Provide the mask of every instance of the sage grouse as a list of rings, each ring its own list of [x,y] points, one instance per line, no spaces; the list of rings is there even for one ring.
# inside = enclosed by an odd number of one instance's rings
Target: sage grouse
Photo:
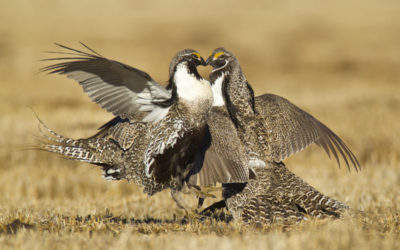
[[[235,219],[258,222],[271,222],[276,220],[301,219],[305,214],[321,217],[338,217],[347,206],[322,194],[288,170],[282,161],[291,155],[305,148],[314,142],[325,150],[328,155],[333,154],[340,166],[339,153],[350,169],[350,162],[358,171],[360,166],[355,156],[339,137],[326,126],[309,114],[283,98],[272,94],[266,94],[255,97],[252,88],[246,79],[236,58],[232,53],[222,48],[217,48],[206,61],[213,69],[210,75],[210,80],[214,96],[213,107],[207,120],[208,130],[205,139],[197,156],[197,166],[191,170],[190,182],[202,186],[210,186],[218,182],[222,183],[224,201],[215,204],[205,210],[209,210],[225,204]]]
[[[99,132],[91,137],[83,139],[70,139],[56,133],[49,129],[46,137],[46,142],[40,144],[38,148],[60,154],[72,159],[86,162],[100,166],[103,170],[105,179],[110,180],[118,180],[125,179],[144,187],[144,192],[150,195],[167,188],[171,188],[173,197],[183,186],[185,178],[193,165],[194,154],[203,137],[206,124],[206,117],[212,105],[213,99],[211,88],[209,82],[200,76],[196,67],[206,63],[196,50],[186,49],[179,52],[172,59],[169,69],[169,85],[165,88],[153,80],[147,73],[119,62],[104,57],[84,45],[91,52],[84,52],[61,45],[57,45],[68,51],[60,52],[68,57],[51,59],[62,62],[42,68],[44,72],[62,74],[77,81],[92,100],[108,111],[114,114],[115,118],[101,127]]]

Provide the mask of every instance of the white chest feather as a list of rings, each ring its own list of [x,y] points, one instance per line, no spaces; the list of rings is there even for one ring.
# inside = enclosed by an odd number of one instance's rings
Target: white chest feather
[[[210,85],[207,80],[202,79],[200,80],[196,78],[193,74],[188,73],[187,67],[184,63],[180,63],[177,67],[174,77],[175,83],[176,84],[178,97],[183,100],[190,102],[196,102],[202,99],[211,98],[211,94]]]
[[[218,78],[217,78],[211,88],[212,88],[213,96],[213,106],[224,106],[225,104],[224,98],[222,94],[222,84],[224,80],[224,75],[223,75]]]

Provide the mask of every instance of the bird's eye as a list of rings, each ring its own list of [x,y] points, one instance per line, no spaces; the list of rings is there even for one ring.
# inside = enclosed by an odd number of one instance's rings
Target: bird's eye
[[[219,53],[215,53],[213,58],[214,60],[219,59],[224,59],[225,57],[225,56],[224,52],[217,52]]]
[[[200,54],[196,52],[192,52],[192,56],[193,55],[195,59],[201,60],[201,58]]]

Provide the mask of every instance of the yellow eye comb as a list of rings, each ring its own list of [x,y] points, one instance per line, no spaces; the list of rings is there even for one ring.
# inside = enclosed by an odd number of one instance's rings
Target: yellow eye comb
[[[215,54],[213,58],[214,59],[216,59],[225,53],[223,52],[219,52]]]
[[[201,58],[200,54],[196,52],[192,52],[193,55],[197,56],[198,59],[201,60]]]

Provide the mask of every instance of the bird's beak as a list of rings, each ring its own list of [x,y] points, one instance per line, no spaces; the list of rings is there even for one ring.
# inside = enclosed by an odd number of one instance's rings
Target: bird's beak
[[[209,65],[213,58],[213,55],[210,55],[205,62],[205,65]]]
[[[206,66],[207,64],[205,60],[204,61],[203,57],[201,57],[201,63],[199,63],[203,66]]]

